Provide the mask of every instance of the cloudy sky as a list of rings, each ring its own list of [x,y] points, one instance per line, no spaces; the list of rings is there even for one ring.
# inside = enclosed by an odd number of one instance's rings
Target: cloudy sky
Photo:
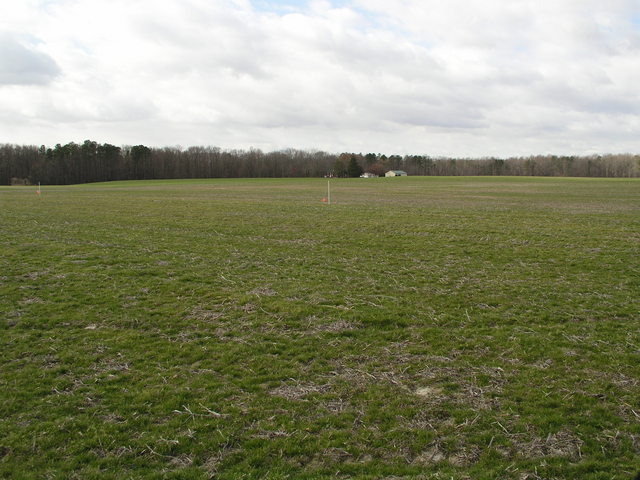
[[[640,0],[102,0],[0,0],[0,143],[51,145],[88,139],[116,144],[143,144],[151,146],[215,145],[224,148],[303,148],[342,151],[427,154],[452,156],[525,155],[540,153],[574,154],[640,152]]]

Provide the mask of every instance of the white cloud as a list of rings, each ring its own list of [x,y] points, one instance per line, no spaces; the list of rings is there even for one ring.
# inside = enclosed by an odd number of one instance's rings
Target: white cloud
[[[374,0],[289,2],[234,0],[137,0],[30,0],[0,3],[0,31],[12,32],[0,38],[0,142],[53,143],[90,138],[102,141],[156,145],[214,144],[224,147],[258,147],[268,149],[290,147],[474,156],[540,153],[573,153],[639,151],[640,96],[634,83],[640,73],[640,31],[632,19],[639,5],[637,0],[614,0],[604,3],[593,0],[494,0],[476,1]]]

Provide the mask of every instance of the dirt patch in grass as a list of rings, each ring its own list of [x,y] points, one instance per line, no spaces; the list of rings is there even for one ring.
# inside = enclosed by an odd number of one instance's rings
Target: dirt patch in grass
[[[214,479],[219,470],[221,465],[224,461],[227,458],[239,450],[228,445],[224,445],[222,449],[206,457],[205,461],[203,463],[203,467],[206,472],[212,476],[210,477]]]
[[[40,298],[36,297],[29,297],[20,301],[19,304],[22,305],[40,304],[45,303],[43,302],[45,301]]]
[[[241,308],[241,310],[245,313],[249,314],[253,313],[257,311],[259,307],[254,304],[249,302],[249,303],[244,304]]]
[[[51,271],[50,269],[45,269],[45,270],[30,272],[26,274],[23,275],[23,279],[24,278],[32,280],[36,280],[42,276],[49,275]]]
[[[350,321],[344,319],[340,319],[329,323],[323,323],[318,317],[314,316],[307,319],[308,327],[305,333],[309,334],[330,333],[338,333],[356,330],[362,327],[362,323]]]
[[[568,457],[575,460],[582,457],[581,448],[584,442],[574,434],[567,430],[562,430],[554,434],[550,434],[545,437],[534,436],[527,438],[525,434],[510,434],[506,436],[511,440],[513,452],[527,458],[556,457]]]
[[[200,306],[196,306],[191,311],[191,313],[186,318],[201,321],[210,322],[215,321],[219,319],[225,315],[222,312]]]
[[[418,375],[427,385],[419,386],[414,393],[427,402],[440,402],[446,400],[469,406],[476,410],[483,410],[500,407],[500,403],[496,395],[500,393],[507,380],[502,370],[488,367],[480,367],[464,369],[437,365],[420,371]],[[480,387],[477,378],[481,373],[490,379],[487,384]]]
[[[413,462],[418,464],[425,465],[434,464],[445,460],[446,456],[444,452],[436,445],[434,445],[429,448],[420,454],[415,458]]]
[[[103,415],[100,417],[103,421],[107,423],[118,424],[125,424],[127,421],[125,417],[112,413],[108,413],[110,414]]]
[[[418,388],[415,392],[416,395],[427,399],[432,399],[441,396],[443,393],[443,389],[438,387],[432,387],[428,386],[426,387],[422,387]]]
[[[328,448],[319,453],[312,463],[326,464],[327,463],[334,464],[339,463],[343,463],[349,461],[353,459],[353,455],[344,449],[333,447],[332,448]]]
[[[312,239],[300,238],[295,239],[278,239],[274,241],[279,244],[283,245],[302,246],[309,247],[313,247],[318,243]]]
[[[254,289],[247,293],[260,297],[262,296],[266,296],[268,297],[277,295],[276,291],[267,286],[262,286],[264,287],[259,287]]]
[[[352,408],[351,402],[344,398],[341,397],[336,399],[327,401],[323,403],[323,407],[328,411],[334,414],[341,413],[348,410]]]
[[[124,356],[118,353],[117,357],[104,358],[98,363],[93,366],[94,371],[98,374],[105,374],[103,373],[112,374],[115,372],[120,372],[127,371],[131,368],[131,364],[125,360]]]
[[[55,355],[53,354],[47,354],[41,357],[41,365],[43,369],[47,370],[51,369],[56,368],[59,366],[60,362],[59,358]]]
[[[402,423],[411,429],[422,430],[431,430],[435,431],[450,430],[455,426],[455,421],[450,417],[446,411],[430,411],[424,410],[419,412],[414,416],[403,421]]]
[[[332,377],[331,382],[341,381],[358,388],[365,388],[372,384],[381,384],[381,383],[394,385],[399,388],[406,389],[399,374],[393,371],[376,371],[372,373],[363,369],[348,367],[340,367],[331,373]]]
[[[436,442],[413,459],[412,463],[420,465],[433,465],[442,462],[447,462],[456,467],[462,467],[471,465],[477,462],[480,455],[480,449],[476,447],[468,447],[464,446],[452,452],[449,452]]]
[[[277,430],[271,431],[263,430],[251,436],[255,437],[253,438],[269,439],[286,437],[290,437],[292,434],[288,432],[281,430]]]
[[[277,396],[291,400],[303,400],[308,395],[316,393],[323,393],[330,390],[331,386],[327,384],[321,385],[311,382],[298,382],[291,384],[284,384],[268,392],[272,395]]]
[[[188,467],[192,465],[194,460],[194,456],[192,455],[183,454],[174,457],[170,460],[169,464],[173,467],[178,469],[182,469]]]

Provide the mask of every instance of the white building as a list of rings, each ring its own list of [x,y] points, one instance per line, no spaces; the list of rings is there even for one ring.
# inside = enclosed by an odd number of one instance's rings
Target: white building
[[[399,170],[391,170],[385,173],[385,177],[392,177],[403,176],[407,176],[407,174],[405,171]]]

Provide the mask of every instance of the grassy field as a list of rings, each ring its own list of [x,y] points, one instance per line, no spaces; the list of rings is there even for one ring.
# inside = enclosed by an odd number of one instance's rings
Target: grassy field
[[[422,479],[629,479],[640,466],[640,179],[412,178],[332,180],[332,205],[323,204],[327,181],[319,179],[124,182],[64,187],[44,187],[39,197],[33,187],[0,187],[0,477],[16,479],[256,479],[389,478]]]

